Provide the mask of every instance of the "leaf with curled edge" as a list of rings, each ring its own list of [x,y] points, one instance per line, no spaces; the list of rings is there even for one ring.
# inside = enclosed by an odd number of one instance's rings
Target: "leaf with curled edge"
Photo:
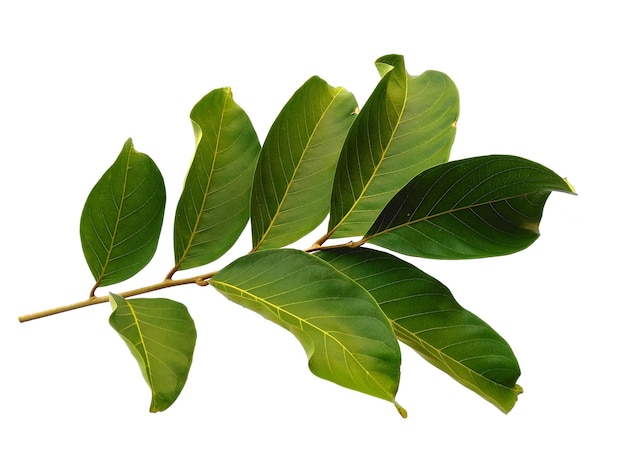
[[[403,56],[389,55],[377,60],[376,64],[383,77],[358,115],[344,143],[334,179],[328,230],[330,237],[337,238],[364,234],[390,199],[416,175],[425,169],[448,160],[456,131],[456,124],[459,114],[459,96],[456,86],[448,76],[438,71],[427,71],[418,76],[409,75],[405,68]]]
[[[191,365],[197,336],[194,322],[185,306],[177,302],[164,298],[125,299],[115,294],[110,294],[109,299],[113,310],[109,320],[110,324],[126,343],[139,365],[143,376],[152,391],[151,412],[163,411],[173,404],[185,385]]]
[[[250,215],[250,196],[253,177],[260,150],[260,143],[250,120],[244,110],[233,101],[231,88],[220,88],[210,92],[195,105],[190,115],[196,139],[196,151],[177,206],[174,223],[174,242],[175,266],[172,271],[202,266],[219,258],[234,244],[248,222]]]
[[[317,376],[335,383],[394,403],[401,414],[406,417],[406,413],[395,401],[400,375],[400,349],[390,323],[370,294],[354,281],[317,257],[292,249],[275,249],[254,252],[236,260],[211,278],[210,284],[232,301],[254,311],[291,332],[302,344],[309,359],[309,368]]]
[[[414,178],[390,201],[361,241],[375,244],[406,255],[443,259],[466,259],[506,255],[525,249],[539,237],[539,224],[547,198],[553,190],[573,194],[573,188],[566,180],[542,165],[520,157],[504,155],[492,155],[449,162],[429,169]]]
[[[391,254],[364,248],[351,249],[335,249],[315,253],[321,258],[365,288],[376,300],[383,311],[391,321],[398,339],[412,348],[432,364],[506,413],[512,409],[522,388],[515,383],[520,375],[519,363],[508,343],[485,322],[459,305],[446,287],[438,281],[412,265]]]

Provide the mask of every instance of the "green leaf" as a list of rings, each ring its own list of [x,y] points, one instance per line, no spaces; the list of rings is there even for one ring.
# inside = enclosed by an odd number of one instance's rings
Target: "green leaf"
[[[359,285],[320,259],[297,250],[287,249],[278,249],[255,252],[238,259],[215,275],[209,282],[230,300],[256,312],[290,331],[302,344],[309,359],[309,368],[317,376],[348,388],[393,402],[398,388],[400,360],[400,349],[390,323],[372,297]]]
[[[354,120],[357,105],[354,96],[341,87],[333,88],[320,78],[314,76],[298,89],[282,110],[270,130],[262,149],[254,180],[251,214],[253,246],[257,249],[277,248],[294,242],[318,226],[328,214],[333,178],[340,151],[350,126]]]
[[[389,254],[373,250],[359,248],[355,249],[328,250],[315,254],[364,287],[376,300],[391,321],[398,338],[411,347],[431,363],[465,386],[490,402],[506,413],[512,409],[522,389],[515,383],[520,374],[519,365],[508,343],[483,321],[459,305],[445,286],[417,268]]]
[[[128,279],[145,267],[152,258],[156,250],[163,220],[166,196],[162,175],[154,162],[147,155],[135,151],[129,138],[117,159],[96,184],[87,198],[80,220],[80,235],[84,254],[88,265],[96,281],[92,294],[96,287],[114,284]]]
[[[177,399],[186,382],[191,365],[196,339],[195,325],[185,306],[172,300],[160,298],[149,298],[128,300],[111,293],[109,299],[113,309],[109,322],[126,343],[139,365],[145,379],[152,391],[151,412],[164,411]]]
[[[575,193],[568,182],[544,166],[519,157],[509,156],[485,156],[450,162],[427,170],[416,177],[392,199],[369,230],[363,240],[407,255],[444,259],[464,259],[505,255],[522,250],[534,242],[539,236],[539,224],[545,203],[551,191]]]
[[[260,143],[248,116],[233,100],[230,88],[215,89],[201,99],[193,108],[190,115],[196,139],[196,151],[177,207],[174,224],[174,248],[176,265],[174,270],[191,268],[207,264],[223,255],[235,242],[247,224],[250,214],[250,196],[252,181],[260,149]]]
[[[348,135],[339,160],[332,193],[329,228],[332,237],[345,237],[364,234],[393,195],[424,169],[448,160],[456,129],[456,123],[459,113],[459,96],[455,85],[444,73],[428,71],[418,76],[407,75],[402,56],[390,55],[380,58],[376,63],[383,77],[358,116]]]

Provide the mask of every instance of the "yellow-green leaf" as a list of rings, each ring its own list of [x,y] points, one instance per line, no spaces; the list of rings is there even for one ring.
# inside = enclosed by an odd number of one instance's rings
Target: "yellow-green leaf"
[[[485,322],[459,305],[445,286],[438,281],[412,265],[388,253],[361,248],[322,251],[316,255],[364,287],[376,300],[392,323],[398,339],[411,347],[432,364],[506,413],[514,406],[521,388],[516,382],[520,375],[519,365],[508,343]]]
[[[239,259],[223,269],[210,280],[211,284],[229,299],[260,314],[267,319],[287,329],[300,341],[308,356],[310,370],[317,376],[348,388],[390,401],[394,403],[399,381],[400,349],[390,323],[373,298],[361,286],[320,259],[300,251],[289,249],[256,251]]]
[[[152,392],[150,411],[155,412],[166,410],[176,399],[182,390],[187,379],[192,360],[196,339],[195,325],[186,307],[182,304],[168,299],[158,298],[148,298],[128,300],[111,293],[109,299],[113,309],[109,322],[126,343],[139,365],[142,373]]]

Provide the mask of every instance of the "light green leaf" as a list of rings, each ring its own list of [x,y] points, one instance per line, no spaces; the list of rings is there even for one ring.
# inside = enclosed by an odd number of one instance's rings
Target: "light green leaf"
[[[174,224],[174,248],[176,265],[174,270],[191,268],[207,264],[223,255],[235,242],[247,224],[250,214],[250,196],[252,181],[261,145],[248,116],[233,100],[230,88],[215,89],[200,100],[190,112],[196,140],[196,151],[177,207]]]
[[[511,411],[522,388],[515,384],[520,374],[519,366],[513,352],[507,342],[483,321],[459,305],[445,286],[422,271],[390,254],[362,248],[353,249],[327,250],[316,254],[364,287],[376,300],[384,312],[392,322],[397,337],[416,351],[431,363],[505,412]]]
[[[394,403],[399,381],[400,353],[399,346],[389,321],[373,299],[362,287],[320,259],[297,250],[287,249],[259,251],[240,258],[219,272],[209,282],[230,300],[256,312],[290,331],[302,344],[308,356],[310,369],[315,375],[351,389],[375,396]]]
[[[459,111],[459,97],[455,85],[445,74],[430,70],[418,76],[407,75],[402,56],[390,55],[380,58],[376,63],[383,77],[355,121],[349,133],[341,153],[335,177],[330,209],[329,232],[332,237],[345,237],[364,234],[393,195],[419,173],[428,167],[447,161],[454,138]]]
[[[126,343],[139,365],[143,375],[152,392],[150,412],[164,411],[177,399],[187,379],[192,360],[196,339],[195,325],[185,306],[169,299],[157,298],[136,299],[128,300],[111,293],[109,299],[113,309],[109,322]]]
[[[277,248],[294,242],[318,226],[328,214],[334,172],[345,137],[355,117],[356,102],[352,94],[340,87],[334,88],[318,77],[314,76],[298,89],[282,110],[270,130],[262,149],[254,180],[251,215],[253,246],[257,249]]]
[[[416,177],[391,200],[364,237],[365,241],[408,255],[444,259],[462,259],[504,255],[525,249],[539,237],[539,224],[545,203],[551,191],[574,192],[568,182],[544,166],[519,157],[498,155],[466,159],[443,164],[427,170]]]
[[[109,285],[126,280],[146,266],[155,253],[163,220],[166,196],[164,183],[160,172],[156,165],[147,155],[135,151],[129,138],[117,159],[96,184],[87,198],[80,220],[80,234],[84,255],[96,282],[91,293],[99,286]]]

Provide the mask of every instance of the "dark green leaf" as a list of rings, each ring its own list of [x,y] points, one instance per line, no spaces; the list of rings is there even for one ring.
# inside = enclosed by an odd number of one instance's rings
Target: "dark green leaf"
[[[350,277],[369,291],[392,322],[397,337],[416,351],[434,365],[505,412],[511,411],[522,389],[515,383],[520,374],[519,366],[513,352],[505,340],[480,319],[460,306],[446,287],[435,279],[410,264],[403,261],[390,254],[359,248],[355,249],[330,250],[317,253],[319,257]]]
[[[151,412],[164,411],[176,400],[184,386],[191,366],[196,339],[195,325],[185,306],[169,299],[153,298],[127,300],[115,294],[110,294],[110,302],[113,308],[113,312],[109,320],[112,327],[120,334],[138,363],[144,377],[152,391]]]
[[[191,268],[207,264],[223,255],[235,242],[247,224],[250,214],[250,195],[253,176],[260,149],[260,143],[248,116],[233,100],[230,88],[215,89],[201,99],[190,112],[196,140],[196,151],[177,207],[174,225],[175,270]]]
[[[329,229],[333,237],[345,237],[364,234],[391,197],[416,175],[428,167],[447,161],[454,138],[459,110],[459,96],[454,83],[442,72],[428,71],[418,76],[407,75],[402,56],[391,55],[378,59],[377,65],[382,75],[382,79],[359,114],[348,135],[339,160],[332,194]]]
[[[356,102],[352,94],[340,87],[334,88],[318,77],[312,77],[298,90],[284,107],[271,128],[262,149],[254,180],[251,214],[253,246],[257,249],[277,248],[294,242],[318,226],[328,214],[333,177],[343,142],[355,116]]]
[[[230,300],[257,312],[293,333],[302,344],[309,359],[309,367],[314,374],[337,384],[393,402],[398,387],[400,360],[399,346],[389,321],[371,296],[359,285],[320,259],[300,251],[288,249],[257,251],[237,260],[219,272],[209,282]]]
[[[147,155],[135,151],[129,138],[116,161],[104,174],[89,194],[82,213],[80,223],[80,234],[84,255],[96,282],[95,287],[109,285],[126,280],[146,266],[155,253],[163,220],[166,196],[164,183],[160,172],[155,164]]]
[[[508,156],[484,156],[446,163],[427,170],[416,177],[391,200],[367,233],[363,240],[408,255],[444,259],[462,259],[504,255],[525,249],[539,237],[539,224],[545,203],[551,191],[574,192],[568,182],[545,167],[520,157]]]

